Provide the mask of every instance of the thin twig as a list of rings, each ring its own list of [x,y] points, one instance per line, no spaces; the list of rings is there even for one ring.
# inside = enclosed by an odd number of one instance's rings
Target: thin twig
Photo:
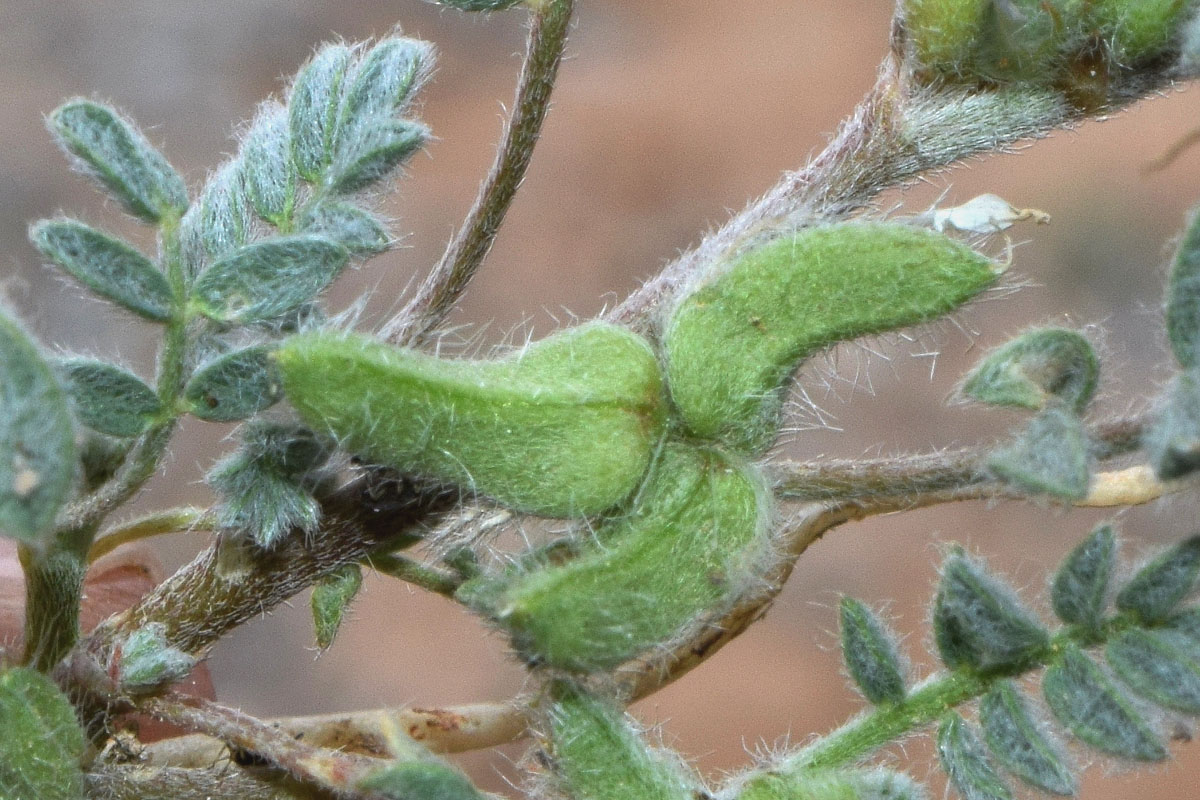
[[[373,554],[366,562],[378,572],[405,581],[418,587],[448,597],[452,597],[463,581],[461,576],[431,567],[401,555],[390,554]]]
[[[123,544],[168,533],[189,530],[212,530],[214,521],[205,510],[192,507],[185,507],[152,513],[118,525],[105,531],[94,540],[88,554],[88,562],[92,563]]]
[[[380,337],[392,343],[409,345],[417,343],[442,322],[458,301],[490,250],[500,227],[527,170],[545,118],[565,46],[575,0],[546,0],[533,8],[526,50],[512,113],[507,122],[492,168],[482,184],[474,204],[437,266],[426,278],[411,301],[380,330]]]
[[[386,764],[384,759],[376,758],[314,746],[256,718],[204,699],[168,693],[162,697],[148,698],[139,704],[140,709],[163,721],[193,730],[201,731],[240,751],[264,757],[297,779],[343,794],[353,790],[363,779]]]
[[[372,756],[387,755],[387,734],[394,730],[402,731],[434,753],[466,752],[496,746],[520,739],[525,734],[528,721],[520,705],[495,703],[457,706],[435,709],[415,708],[370,710],[265,720],[266,724],[313,746]],[[199,768],[220,759],[227,751],[224,743],[203,733],[163,740],[147,745],[142,754],[150,765],[166,767]]]

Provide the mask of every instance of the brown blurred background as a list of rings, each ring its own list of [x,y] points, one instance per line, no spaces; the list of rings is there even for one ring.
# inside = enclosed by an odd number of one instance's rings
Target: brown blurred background
[[[814,151],[870,85],[889,28],[887,0],[761,0],[751,3],[583,1],[539,154],[498,245],[455,320],[495,342],[513,333],[543,335],[571,315],[594,315]],[[401,248],[342,278],[329,300],[335,310],[370,291],[367,325],[379,323],[412,279],[435,260],[476,190],[509,103],[523,39],[522,13],[475,18],[416,1],[322,3],[305,0],[209,0],[193,3],[140,0],[0,0],[0,286],[36,332],[63,349],[116,358],[148,375],[153,365],[154,331],[89,300],[43,267],[24,237],[29,221],[63,211],[150,241],[69,171],[43,129],[42,117],[66,97],[82,94],[113,102],[135,118],[194,186],[233,148],[230,132],[324,40],[385,34],[394,25],[439,44],[441,65],[424,98],[424,117],[438,137],[384,208],[406,235]],[[883,201],[919,211],[943,193],[954,203],[988,190],[1054,215],[1051,227],[1017,229],[1016,272],[1031,285],[1003,302],[982,303],[918,342],[840,349],[828,364],[806,368],[803,383],[838,429],[797,433],[788,448],[805,457],[892,453],[975,442],[999,435],[1020,420],[1003,412],[944,405],[957,378],[981,350],[1033,323],[1091,325],[1107,356],[1100,413],[1137,409],[1169,373],[1158,313],[1169,244],[1200,191],[1200,147],[1163,172],[1145,176],[1141,168],[1197,123],[1195,89],[1143,103],[1130,113],[1054,136],[1022,155],[992,157]],[[925,615],[942,543],[957,540],[984,554],[1040,604],[1047,569],[1103,515],[1012,504],[970,504],[878,519],[842,528],[809,550],[768,618],[687,679],[636,706],[638,714],[711,776],[747,763],[746,750],[828,729],[861,706],[841,675],[834,633],[836,600],[843,591],[889,609],[918,667],[927,669]],[[258,715],[284,715],[393,704],[437,705],[508,697],[522,686],[522,673],[499,640],[450,604],[373,576],[334,650],[315,658],[305,596],[220,644],[210,661],[221,698]],[[138,511],[209,500],[200,476],[224,446],[229,427],[187,422],[166,470],[137,502]],[[1131,774],[1107,763],[1090,771],[1084,797],[1192,798],[1200,765],[1200,746],[1177,746],[1178,765]],[[1119,515],[1121,528],[1137,545],[1173,540],[1193,531],[1196,502],[1179,498]],[[521,747],[461,759],[483,786],[505,792]],[[927,744],[919,739],[893,756],[919,779],[931,774]],[[203,543],[178,536],[161,544],[164,560],[180,565]]]

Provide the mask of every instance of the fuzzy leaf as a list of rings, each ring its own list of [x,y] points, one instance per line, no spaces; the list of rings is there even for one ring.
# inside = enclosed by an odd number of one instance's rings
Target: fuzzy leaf
[[[0,535],[33,542],[50,528],[71,487],[75,464],[74,432],[67,397],[34,344],[14,321],[0,312]]]
[[[1030,716],[1027,706],[1011,682],[1000,680],[982,700],[980,707],[980,721],[988,747],[1001,765],[1030,785],[1056,795],[1071,796],[1076,795],[1077,785],[1062,753],[1046,739]]]
[[[181,238],[185,244],[185,255],[189,278],[194,278],[210,260],[220,258],[245,244],[250,223],[240,162],[234,161],[225,164],[209,179],[201,196],[184,217],[181,224]]]
[[[843,656],[850,674],[869,702],[876,704],[901,702],[905,697],[906,687],[894,637],[884,624],[864,604],[850,597],[843,597],[840,604],[841,638]]]
[[[339,195],[353,193],[382,180],[421,148],[429,136],[429,128],[418,122],[402,119],[383,119],[358,126],[341,142],[331,170],[330,189]]]
[[[966,800],[1010,800],[1012,796],[1009,789],[988,758],[986,750],[976,734],[965,720],[955,712],[945,716],[939,726],[937,734],[937,748],[939,759],[952,784]]]
[[[114,438],[96,433],[86,432],[79,446],[79,461],[83,475],[82,487],[84,491],[91,492],[98,488],[114,476],[124,461],[135,440],[127,438]]]
[[[324,237],[303,234],[277,237],[250,244],[232,252],[217,261],[198,278],[193,289],[194,300],[200,312],[214,320],[235,324],[274,318],[298,307],[315,296],[332,282],[346,265],[350,254],[343,246]]]
[[[109,107],[80,99],[67,102],[49,115],[48,125],[62,147],[78,161],[79,165],[132,214],[149,222],[157,222],[167,214],[182,214],[188,204],[186,185],[162,155],[149,144],[139,131]]]
[[[184,397],[190,413],[203,420],[224,422],[245,419],[277,402],[283,395],[273,358],[274,346],[258,345],[223,354],[200,368],[188,382],[184,390]]]
[[[398,762],[381,768],[368,776],[356,785],[356,789],[387,800],[485,800],[485,796],[462,773],[446,764],[430,760]]]
[[[1143,445],[1157,476],[1164,481],[1183,477],[1200,468],[1200,370],[1190,369],[1175,377],[1160,401],[1154,418],[1144,435]]]
[[[316,642],[319,649],[325,650],[332,644],[349,607],[361,588],[363,579],[361,567],[356,563],[346,565],[321,579],[314,586],[311,598],[311,607],[314,623]]]
[[[393,117],[405,107],[428,74],[432,66],[433,48],[428,43],[408,38],[392,37],[381,40],[364,55],[349,79],[339,113],[335,149],[340,153],[345,151],[348,140],[354,138],[356,130]]]
[[[942,660],[949,669],[967,668],[981,672],[1017,669],[1037,658],[1048,644],[1050,638],[1042,626],[1019,602],[1014,592],[961,553],[952,553],[943,565],[933,615],[934,636]]]
[[[248,423],[243,432],[243,444],[237,451],[219,462],[206,479],[222,499],[217,508],[217,520],[221,526],[244,532],[260,546],[269,549],[295,528],[307,533],[315,532],[320,521],[320,505],[309,491],[315,472],[328,456],[328,451],[311,433],[299,427],[261,421]]]
[[[1192,714],[1200,714],[1200,666],[1174,643],[1169,636],[1160,631],[1133,629],[1118,634],[1106,645],[1106,657],[1114,672],[1137,694],[1165,707]]]
[[[336,126],[342,83],[348,68],[352,54],[351,49],[342,45],[324,45],[299,74],[290,94],[288,106],[293,164],[301,176],[310,182],[317,183],[331,159],[333,133]]]
[[[1082,421],[1073,413],[1063,408],[1053,407],[1043,411],[1033,418],[1025,430],[1012,442],[994,452],[988,460],[987,466],[996,476],[1024,491],[1039,494],[1043,493],[1069,500],[1079,499],[1086,496],[1090,483],[1090,466],[1089,443]]]
[[[1110,525],[1100,525],[1079,545],[1064,560],[1053,580],[1051,596],[1053,609],[1060,619],[1069,624],[1080,625],[1094,631],[1099,629],[1103,621],[1109,583],[1113,567],[1116,548],[1116,537]]]
[[[30,239],[43,255],[97,294],[147,319],[162,322],[171,318],[173,302],[172,290],[166,278],[149,259],[127,243],[73,220],[44,220],[31,227]]]
[[[116,671],[119,684],[123,690],[136,694],[152,691],[181,680],[187,676],[197,664],[196,659],[169,644],[166,637],[166,626],[158,621],[137,629],[128,635],[121,644],[120,656]]]
[[[1077,738],[1103,752],[1113,755],[1140,761],[1158,761],[1167,758],[1167,750],[1156,734],[1138,714],[1129,701],[1095,663],[1074,645],[1064,648],[1060,662],[1047,669],[1042,684],[1043,694],[1052,712]]]
[[[1116,607],[1122,611],[1133,613],[1144,624],[1151,625],[1159,623],[1166,619],[1193,588],[1200,568],[1200,534],[1185,540],[1145,566],[1128,581],[1116,596]]]
[[[79,800],[83,795],[83,776],[80,765],[85,749],[84,734],[69,701],[49,678],[31,669],[11,668],[0,672],[0,778],[0,796],[9,800]]]
[[[57,366],[71,399],[76,418],[82,423],[93,430],[115,437],[133,437],[139,435],[163,409],[157,394],[137,376],[117,366],[96,360],[80,358],[59,362]]]
[[[1030,331],[1008,342],[986,356],[967,377],[962,390],[966,396],[984,403],[1038,409],[1044,407],[1051,398],[1056,398],[1077,412],[1082,412],[1094,395],[1099,371],[1099,361],[1089,341],[1076,331],[1060,328],[1047,328]]]
[[[322,203],[308,210],[298,224],[299,231],[323,236],[341,244],[354,256],[374,255],[387,250],[391,240],[384,226],[372,214],[347,203],[331,201]]]
[[[292,152],[287,111],[277,104],[269,103],[262,107],[242,146],[241,157],[243,178],[249,200],[260,217],[278,227],[286,227],[290,219],[295,199],[296,174],[292,164]]]
[[[694,800],[689,778],[675,762],[648,747],[623,711],[613,703],[588,694],[576,685],[558,681],[552,688],[553,705],[550,711],[551,756],[554,760],[555,770],[572,800]]]
[[[1178,363],[1186,369],[1200,366],[1200,212],[1192,217],[1175,256],[1167,288],[1166,328],[1171,347]]]

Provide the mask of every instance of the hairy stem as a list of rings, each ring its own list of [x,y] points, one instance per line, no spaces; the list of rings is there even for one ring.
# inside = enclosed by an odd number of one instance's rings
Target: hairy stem
[[[131,542],[164,534],[186,530],[212,530],[213,521],[204,509],[186,507],[152,513],[106,530],[93,542],[88,552],[87,560],[90,564],[120,546]]]
[[[308,786],[286,777],[270,774],[257,774],[231,767],[215,759],[194,768],[144,766],[140,764],[103,764],[86,773],[86,796],[91,800],[145,800],[149,798],[170,798],[174,800],[213,800],[224,796],[246,800],[332,800],[334,795],[324,792],[318,793]]]
[[[436,267],[426,278],[411,301],[379,332],[382,338],[397,344],[416,344],[441,323],[458,301],[490,250],[500,227],[527,170],[547,112],[554,84],[565,46],[575,0],[547,0],[534,6],[524,59],[512,114],[507,122],[492,168],[482,184],[473,206]]]
[[[372,568],[381,573],[407,582],[411,584],[446,597],[452,597],[464,580],[461,576],[424,565],[408,557],[389,553],[371,555],[367,562]]]
[[[75,645],[79,635],[79,622],[83,582],[87,566],[82,552],[91,536],[85,532],[77,537],[75,542],[62,542],[42,553],[23,545],[19,549],[19,556],[26,581],[25,638],[24,663],[42,672],[49,672]]]

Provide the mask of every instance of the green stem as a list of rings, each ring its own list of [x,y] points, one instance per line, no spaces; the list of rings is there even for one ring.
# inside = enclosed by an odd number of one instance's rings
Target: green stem
[[[84,554],[95,530],[60,531],[54,544],[41,553],[23,544],[19,549],[19,556],[26,580],[25,637],[24,663],[42,672],[49,672],[74,646],[79,636],[79,622],[86,562]]]
[[[412,344],[419,341],[439,324],[455,306],[492,246],[509,207],[523,180],[541,131],[565,46],[575,0],[543,0],[533,7],[526,51],[512,113],[508,121],[491,170],[483,183],[473,206],[436,268],[429,274],[413,299],[380,332],[381,337],[396,344]]]
[[[452,598],[455,592],[463,582],[463,578],[458,575],[435,569],[403,556],[392,554],[375,554],[370,557],[367,563],[378,572],[400,579],[426,590]]]
[[[183,530],[200,529],[209,530],[213,529],[213,522],[202,509],[185,507],[150,514],[119,525],[106,531],[93,542],[87,556],[88,563],[92,563],[121,545],[134,541]]]

